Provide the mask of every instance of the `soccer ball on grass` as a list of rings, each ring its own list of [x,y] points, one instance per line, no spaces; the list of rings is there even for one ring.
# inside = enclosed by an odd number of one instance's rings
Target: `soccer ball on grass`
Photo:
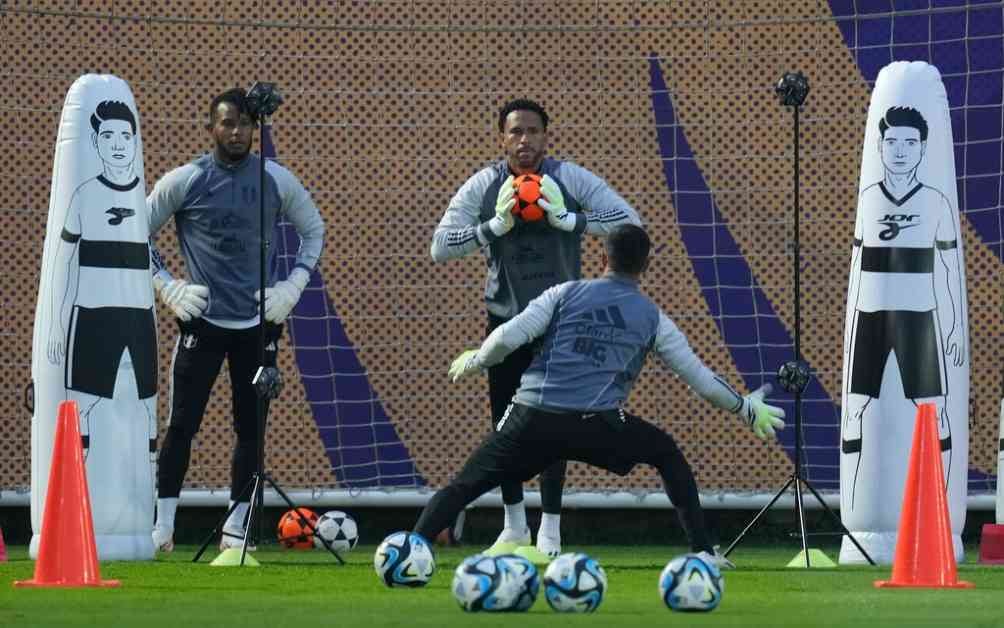
[[[521,599],[524,586],[523,580],[507,563],[496,558],[479,554],[464,559],[456,568],[451,588],[454,596],[463,610],[470,612],[503,612],[515,610]]]
[[[538,595],[540,587],[540,576],[537,567],[530,561],[524,557],[512,554],[508,554],[497,557],[497,561],[513,572],[521,584],[521,590],[513,610],[518,612],[527,611],[534,603]]]
[[[583,553],[570,553],[561,555],[550,563],[545,572],[543,582],[545,598],[553,610],[560,612],[594,612],[600,605],[607,589],[607,577],[603,569],[596,560]]]
[[[341,511],[334,510],[326,512],[317,520],[316,527],[317,533],[314,538],[314,543],[317,548],[324,549],[325,547],[321,537],[328,542],[337,555],[351,551],[356,545],[359,539],[357,523],[351,516]]]
[[[384,539],[377,549],[374,556],[374,568],[383,583],[387,586],[421,587],[427,585],[435,570],[435,562],[430,545],[421,535],[410,532],[395,532]]]
[[[659,578],[660,595],[666,606],[675,611],[706,612],[715,609],[721,601],[724,589],[724,580],[717,566],[706,561],[696,554],[691,553],[679,556],[673,559],[666,565]]]
[[[277,526],[277,535],[279,543],[284,547],[294,549],[311,549],[314,545],[314,539],[313,530],[317,528],[318,516],[312,509],[301,507],[294,510],[288,510],[280,519]]]

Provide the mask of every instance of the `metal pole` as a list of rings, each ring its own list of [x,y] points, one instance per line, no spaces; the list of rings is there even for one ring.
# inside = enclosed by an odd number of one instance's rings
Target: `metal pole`
[[[265,129],[271,126],[271,116],[261,115],[259,143],[259,217],[260,221],[259,316],[259,329],[258,364],[261,369],[265,367],[266,328],[265,311],[265,302],[267,251],[269,244],[269,234],[266,229],[266,184]],[[264,473],[265,441],[265,417],[267,410],[267,399],[262,395],[258,395],[256,404],[258,432],[257,437],[257,474],[256,491],[253,497],[254,512],[251,516],[258,523],[256,539],[259,543],[263,538],[264,483],[261,479]],[[248,526],[252,525],[249,519]]]

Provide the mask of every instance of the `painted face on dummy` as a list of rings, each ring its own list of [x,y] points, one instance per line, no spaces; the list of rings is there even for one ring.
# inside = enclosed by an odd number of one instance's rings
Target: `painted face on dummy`
[[[544,157],[548,141],[548,134],[538,113],[526,110],[517,110],[509,113],[506,118],[503,131],[501,135],[501,142],[505,157],[512,172],[518,175],[523,174],[536,173]]]
[[[243,160],[249,154],[252,138],[252,133],[256,125],[253,119],[246,113],[240,113],[238,108],[234,104],[227,102],[221,102],[217,107],[213,121],[209,127],[209,131],[215,144],[215,154],[222,162],[237,163]]]
[[[117,119],[110,119],[102,122],[97,132],[92,137],[99,156],[108,165],[114,167],[129,167],[133,162],[136,155],[136,138],[129,121]]]
[[[890,173],[899,175],[908,174],[917,168],[924,154],[926,143],[920,140],[920,130],[909,126],[895,126],[887,128],[881,140],[881,153],[883,165]]]

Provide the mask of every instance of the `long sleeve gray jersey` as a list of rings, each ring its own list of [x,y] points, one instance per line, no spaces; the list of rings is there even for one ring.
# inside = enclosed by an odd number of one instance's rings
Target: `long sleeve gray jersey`
[[[567,282],[551,288],[535,299],[518,315],[493,331],[479,349],[475,362],[483,368],[497,364],[518,347],[534,341],[538,342],[532,363],[524,373],[514,401],[544,410],[593,412],[620,408],[625,403],[649,352],[653,350],[662,362],[701,396],[719,408],[738,414],[747,405],[744,398],[705,365],[694,353],[683,334],[661,309],[641,292],[636,281],[629,277],[611,273],[602,278]]]
[[[431,255],[436,262],[462,257],[480,248],[485,253],[488,269],[485,292],[488,313],[504,319],[512,318],[548,287],[581,277],[581,240],[583,232],[603,237],[619,224],[629,222],[641,226],[638,213],[603,180],[588,170],[574,163],[547,158],[541,164],[539,174],[551,176],[561,189],[567,210],[576,214],[576,227],[570,233],[551,227],[546,220],[518,224],[507,234],[498,238],[488,227],[487,222],[494,216],[496,200],[502,183],[511,174],[504,160],[483,169],[466,181],[454,196],[433,235]]]
[[[252,153],[236,167],[221,163],[211,154],[207,154],[168,173],[157,182],[147,200],[150,212],[150,235],[155,234],[173,215],[182,255],[192,281],[209,287],[209,305],[204,315],[209,320],[241,322],[256,320],[258,311],[255,294],[259,287],[260,264],[259,157]],[[285,215],[294,226],[301,240],[295,263],[310,272],[316,267],[324,244],[324,225],[319,211],[307,191],[294,175],[274,161],[266,160],[266,233],[270,240],[279,215]],[[273,285],[276,279],[271,276],[276,249],[270,247],[267,264],[267,286]],[[154,265],[161,263],[156,255]]]

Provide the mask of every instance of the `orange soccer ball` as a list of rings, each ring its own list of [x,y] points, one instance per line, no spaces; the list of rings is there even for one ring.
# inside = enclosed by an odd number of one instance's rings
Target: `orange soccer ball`
[[[541,197],[540,188],[541,175],[533,174],[521,175],[515,179],[513,184],[516,191],[516,204],[511,211],[514,215],[525,222],[533,222],[541,220],[544,215],[544,211],[537,203]]]
[[[277,528],[277,535],[280,544],[286,548],[299,549],[309,549],[314,547],[314,536],[313,531],[316,527],[318,516],[314,510],[302,507],[295,510],[288,511],[280,518]],[[304,520],[310,523],[310,528],[305,524]]]

